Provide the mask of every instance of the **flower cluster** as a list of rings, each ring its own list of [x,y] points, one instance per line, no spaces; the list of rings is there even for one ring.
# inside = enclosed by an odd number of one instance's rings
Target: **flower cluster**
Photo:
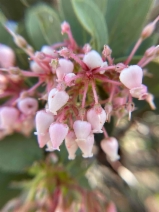
[[[40,149],[46,145],[46,151],[60,150],[60,146],[64,140],[69,155],[68,159],[74,159],[77,149],[80,148],[84,158],[93,157],[94,133],[103,133],[105,138],[101,142],[101,147],[109,159],[113,161],[119,159],[118,150],[118,142],[116,138],[108,136],[107,132],[104,126],[105,122],[110,122],[113,115],[119,123],[121,118],[128,114],[131,119],[131,112],[135,110],[135,106],[132,99],[146,100],[150,105],[152,109],[156,109],[153,100],[153,95],[148,92],[147,86],[142,84],[143,74],[143,68],[159,54],[158,47],[152,47],[147,50],[141,60],[136,65],[129,65],[130,62],[141,42],[153,32],[154,26],[158,19],[145,27],[138,42],[125,62],[116,64],[115,65],[112,56],[112,52],[109,46],[105,45],[101,56],[97,51],[93,50],[89,44],[85,44],[83,47],[79,47],[72,35],[70,27],[66,21],[61,26],[62,34],[68,34],[68,39],[61,43],[57,43],[50,46],[43,46],[40,52],[35,52],[25,39],[13,32],[7,29],[12,35],[17,46],[23,49],[30,56],[30,71],[22,70],[15,66],[15,56],[13,50],[7,46],[0,44],[0,98],[8,98],[0,108],[0,115],[1,129],[0,136],[1,138],[15,131],[21,132],[27,135],[31,132],[34,127],[34,119],[35,117],[36,133]],[[24,80],[29,77],[36,77],[39,81],[29,89]],[[102,87],[107,97],[103,99],[100,94],[98,87]],[[39,110],[37,98],[45,106]],[[37,89],[43,85],[45,86],[41,92]]]

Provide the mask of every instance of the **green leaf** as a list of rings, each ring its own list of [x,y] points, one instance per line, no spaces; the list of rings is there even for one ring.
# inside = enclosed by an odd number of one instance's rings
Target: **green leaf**
[[[58,3],[59,14],[63,23],[64,19],[66,21],[70,24],[72,33],[74,38],[75,38],[76,42],[80,45],[84,45],[84,44],[89,42],[90,38],[90,36],[80,23],[76,16],[75,11],[74,13],[73,7],[71,1],[72,0],[59,0]]]
[[[30,9],[28,9],[26,16],[26,23],[25,21],[27,32],[32,42],[37,49],[39,49],[43,46],[41,45],[47,44],[51,45],[51,44],[62,41],[62,38],[60,24],[61,24],[59,18],[53,9],[47,5],[42,3],[35,6]]]
[[[0,172],[0,189],[1,193],[0,204],[0,210],[10,199],[15,198],[20,194],[20,189],[18,189],[12,188],[12,182],[14,182],[24,179],[26,179],[27,176],[23,174],[16,174],[10,173]]]
[[[99,0],[101,1],[97,0],[90,0],[90,2],[94,2],[101,12],[105,15],[106,14],[107,4],[108,0]]]
[[[125,55],[127,55],[127,53],[129,49],[132,45],[139,37],[146,20],[149,11],[150,11],[151,7],[153,4],[153,0],[108,0],[106,16],[106,21],[108,26],[109,38],[109,45],[113,51],[113,56],[117,57],[121,57]]]
[[[88,32],[92,37],[93,41],[92,45],[94,49],[101,50],[101,49],[105,43],[106,45],[108,41],[108,36],[106,22],[105,24],[104,16],[96,5],[96,4],[91,1],[77,0],[72,0],[73,7],[78,19],[83,26]]]
[[[23,172],[25,168],[26,168],[31,165],[35,161],[42,159],[43,156],[42,151],[38,146],[36,139],[32,136],[27,138],[19,134],[14,134],[4,138],[0,143],[0,170],[2,170],[10,172]]]

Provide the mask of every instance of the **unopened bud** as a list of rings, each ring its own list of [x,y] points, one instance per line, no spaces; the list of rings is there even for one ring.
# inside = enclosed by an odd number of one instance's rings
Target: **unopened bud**
[[[14,37],[14,41],[17,46],[21,48],[26,48],[27,46],[27,42],[23,37],[19,35],[15,35]]]
[[[83,52],[86,54],[91,51],[92,48],[91,48],[90,44],[85,44],[83,47]]]
[[[66,33],[70,31],[70,24],[69,26],[68,22],[64,21],[61,25],[61,32],[62,34]]]
[[[156,48],[155,46],[152,46],[145,51],[145,56],[147,57],[149,57],[153,56],[156,51],[155,52]]]
[[[104,48],[102,52],[103,56],[106,58],[111,55],[112,51],[108,45],[104,45]]]
[[[151,35],[153,32],[155,28],[155,26],[159,18],[158,16],[154,21],[150,23],[146,26],[145,27],[142,32],[141,34],[141,38],[144,39],[148,38],[150,35],[151,37]]]
[[[67,49],[69,48],[63,47],[58,53],[65,58],[69,58],[70,56],[70,51]]]

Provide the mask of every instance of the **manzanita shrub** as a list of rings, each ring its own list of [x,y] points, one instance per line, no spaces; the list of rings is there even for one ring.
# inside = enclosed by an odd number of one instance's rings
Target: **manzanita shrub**
[[[102,211],[113,212],[117,211],[115,204],[99,188],[92,189],[88,183],[85,174],[88,168],[98,156],[99,148],[105,159],[121,178],[128,182],[122,173],[136,181],[132,173],[121,165],[119,147],[120,147],[118,134],[112,133],[114,128],[120,125],[121,120],[126,117],[130,122],[133,115],[138,116],[137,111],[155,110],[156,106],[154,102],[155,95],[158,95],[156,77],[158,81],[158,73],[153,72],[155,78],[148,78],[149,74],[146,70],[150,71],[159,54],[159,48],[157,42],[155,30],[159,17],[150,22],[147,21],[153,5],[153,0],[135,0],[131,1],[117,0],[86,1],[82,0],[60,0],[51,5],[42,3],[31,6],[26,10],[24,18],[18,23],[7,20],[2,13],[0,14],[2,35],[0,35],[0,97],[1,101],[0,114],[0,165],[0,171],[4,176],[11,172],[11,178],[9,182],[19,177],[23,182],[14,185],[23,191],[22,195],[8,202],[3,211],[85,211]],[[2,205],[9,200],[6,190],[6,197],[2,201]],[[140,107],[140,101],[144,101],[144,108]],[[159,67],[158,62],[155,69]]]

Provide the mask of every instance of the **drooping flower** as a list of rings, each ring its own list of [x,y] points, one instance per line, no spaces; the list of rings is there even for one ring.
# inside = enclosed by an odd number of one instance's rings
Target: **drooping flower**
[[[75,159],[76,155],[75,154],[78,148],[78,146],[75,140],[76,140],[76,137],[74,131],[70,131],[67,135],[65,139],[65,142],[66,148],[69,154],[68,159],[71,160]]]
[[[40,110],[42,111],[38,111],[36,115],[35,120],[37,132],[37,134],[45,135],[48,131],[48,130],[50,126],[52,122],[53,124],[54,118],[54,116],[50,113],[48,113],[44,110]]]
[[[85,55],[83,59],[83,61],[87,66],[89,69],[94,69],[100,67],[101,67],[101,66],[103,63],[103,61],[100,55],[97,51],[93,50],[90,51],[86,54]]]
[[[78,139],[78,141],[76,138],[76,141],[83,154],[81,155],[85,158],[88,158],[93,156],[92,149],[93,149],[94,139],[94,134],[90,134],[87,138],[86,140],[81,139],[83,140]]]
[[[59,150],[60,152],[59,146],[61,145],[67,134],[69,129],[67,125],[66,124],[58,123],[55,122],[51,124],[49,128],[49,132],[52,145],[52,148],[55,150]]]
[[[73,125],[73,128],[75,132],[76,137],[77,137],[76,141],[80,140],[84,140],[85,141],[89,135],[91,131],[91,125],[90,123],[86,121],[76,120]]]
[[[91,124],[93,132],[96,133],[102,133],[103,131],[101,130],[106,120],[106,113],[102,107],[100,107],[100,111],[97,111],[95,107],[91,108],[91,109],[87,111],[87,119],[90,124]]]
[[[59,62],[59,66],[56,70],[56,74],[59,82],[64,80],[65,75],[69,73],[72,73],[74,68],[74,64],[69,60],[62,58],[57,62]]]
[[[6,128],[14,128],[15,122],[18,120],[19,116],[19,112],[16,108],[7,106],[3,107],[0,110],[0,117],[1,127],[5,129]]]
[[[129,66],[129,67],[122,70],[120,74],[120,78],[119,76],[121,82],[129,89],[135,88],[136,87],[140,87],[142,83],[143,73],[142,68],[137,65],[133,65]]]
[[[101,144],[101,147],[102,149],[111,161],[115,161],[119,159],[120,157],[118,154],[118,143],[117,139],[113,137],[108,137],[110,138],[106,138],[102,140],[100,144]]]
[[[18,101],[18,105],[17,105],[19,109],[23,114],[27,115],[31,115],[35,114],[36,110],[37,112],[38,106],[38,102],[35,98],[27,97],[23,99],[21,99]]]
[[[15,54],[14,52],[10,47],[3,44],[0,44],[0,67],[7,68],[9,68],[15,65]]]
[[[48,107],[49,111],[56,115],[58,110],[66,104],[69,99],[69,95],[64,91],[59,91],[58,89],[54,88],[49,92],[48,101]]]

